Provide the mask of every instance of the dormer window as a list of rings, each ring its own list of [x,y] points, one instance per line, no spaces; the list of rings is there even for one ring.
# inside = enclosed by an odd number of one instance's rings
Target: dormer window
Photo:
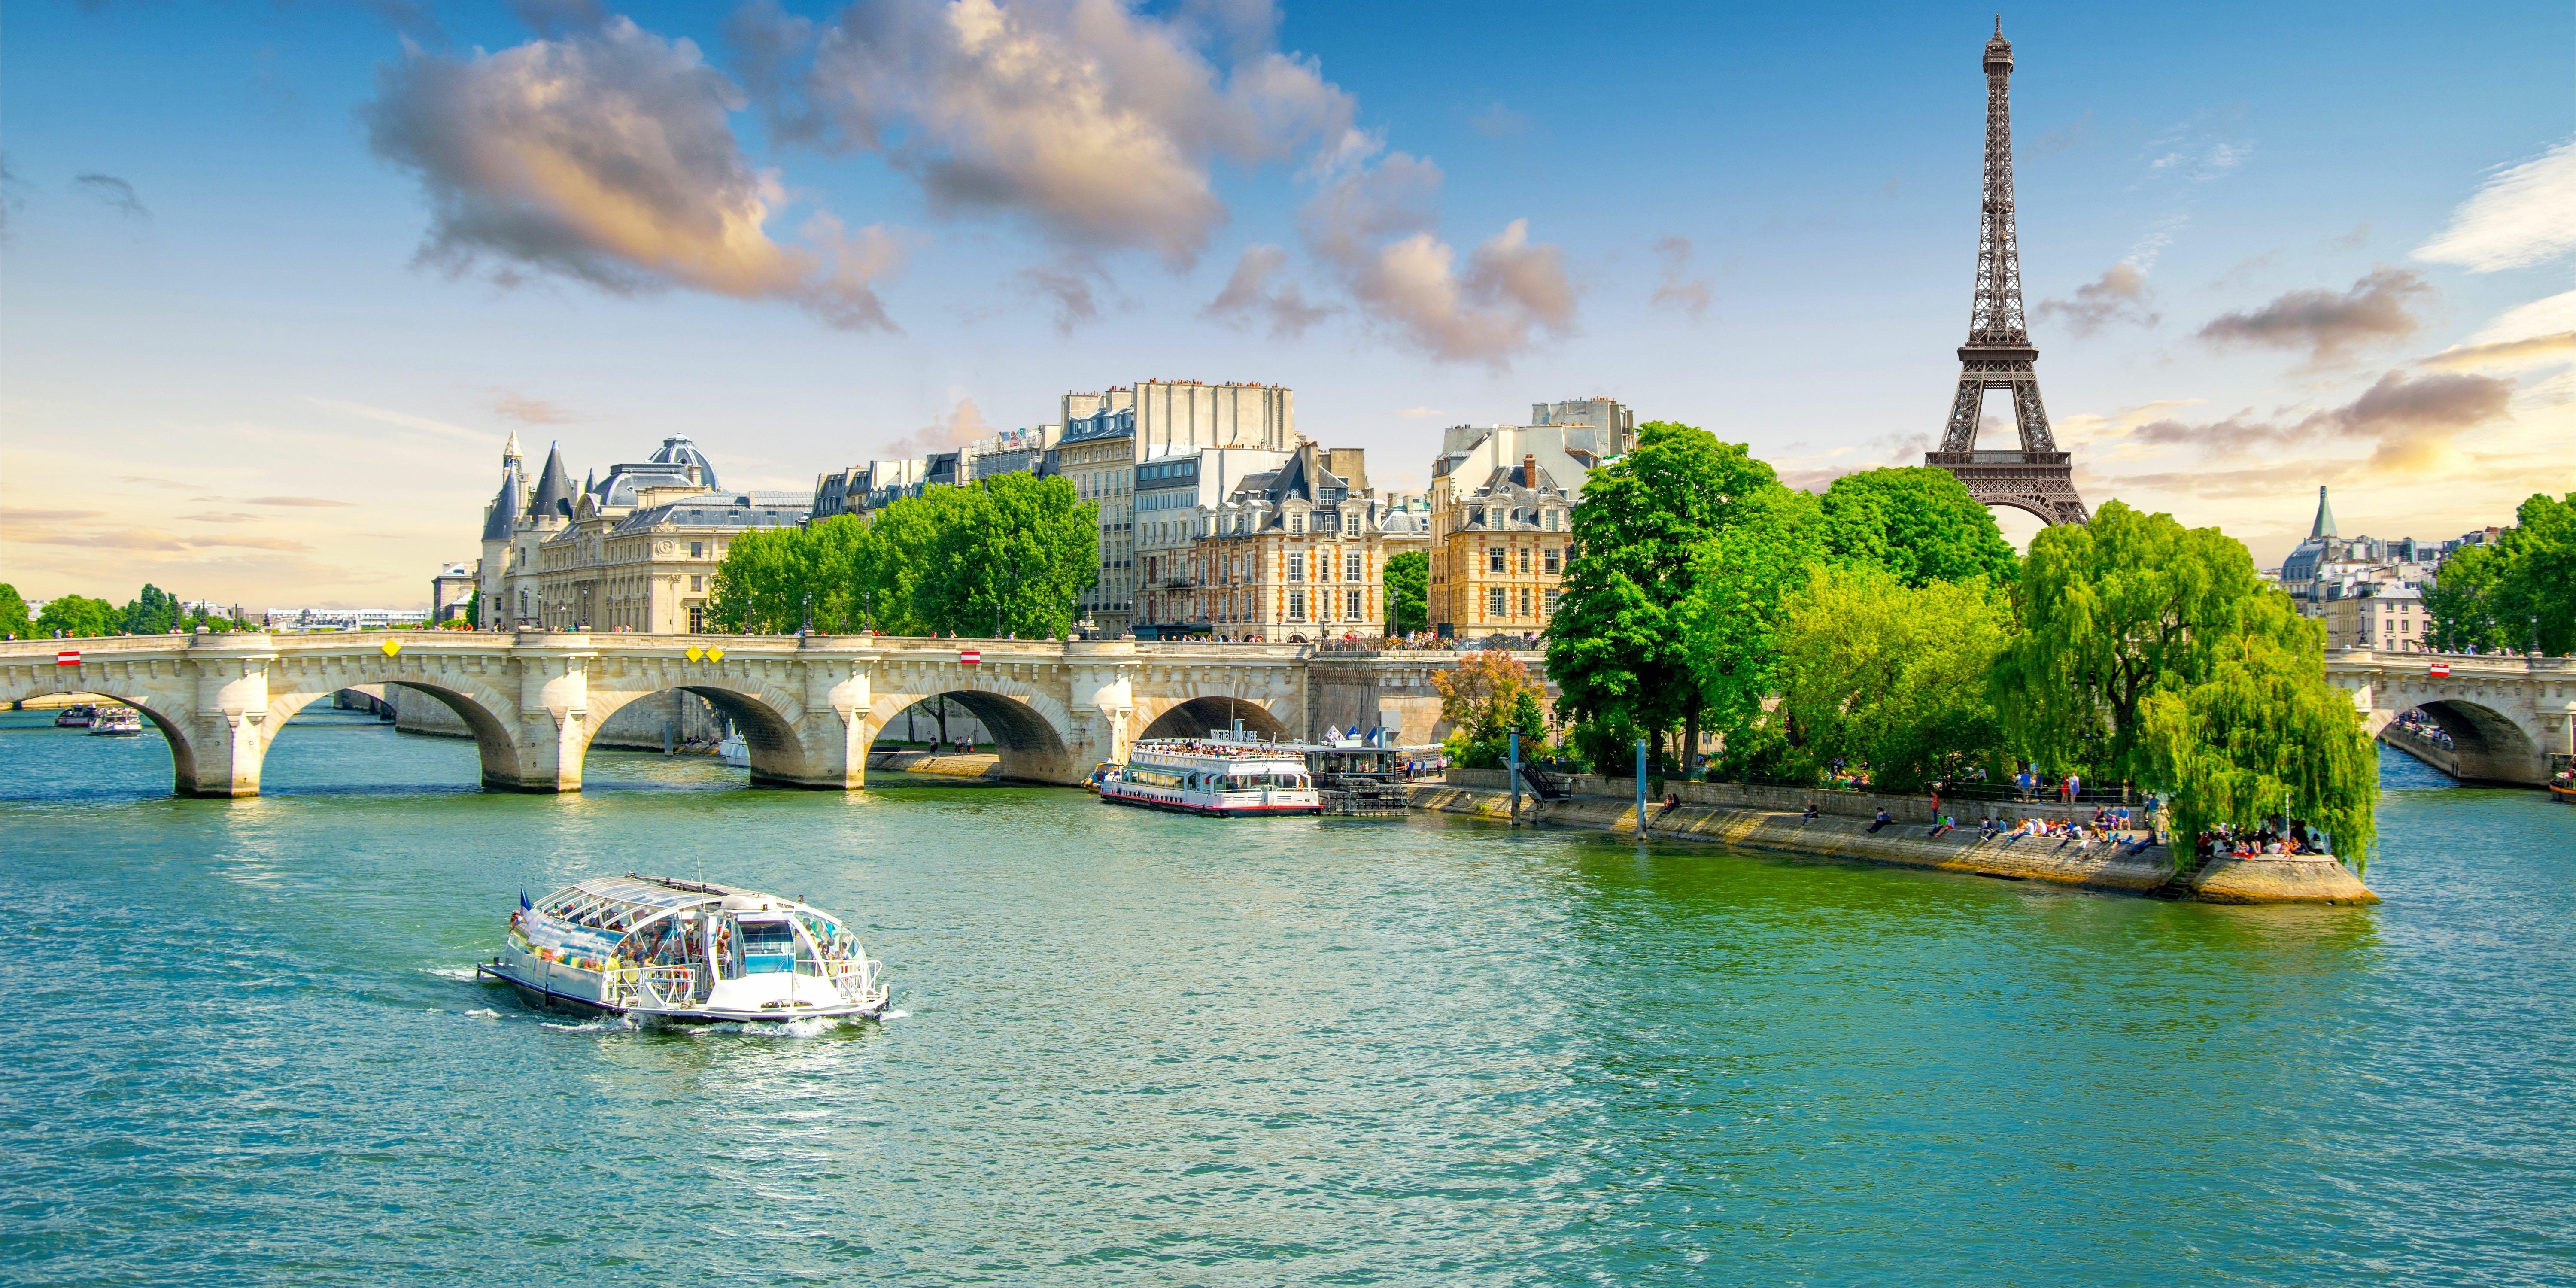
[[[1304,522],[1304,516],[1300,514],[1294,514],[1288,517],[1288,529],[1293,534],[1301,534],[1305,531]]]

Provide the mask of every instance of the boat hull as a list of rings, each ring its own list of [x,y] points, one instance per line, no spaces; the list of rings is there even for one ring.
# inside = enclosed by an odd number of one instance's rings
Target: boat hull
[[[477,976],[510,985],[526,1002],[541,1009],[573,1011],[580,1014],[618,1016],[647,1021],[680,1024],[730,1023],[781,1023],[810,1019],[876,1018],[887,1005],[882,1001],[755,1011],[739,1011],[703,1008],[676,1008],[670,1009],[616,1006],[553,988],[521,977],[500,964],[477,964]]]
[[[2559,787],[2553,784],[2549,788],[2552,797],[2561,802],[2576,804],[2576,788]]]
[[[1258,817],[1280,815],[1315,815],[1321,812],[1321,801],[1259,805],[1241,805],[1205,804],[1182,800],[1172,800],[1122,793],[1112,784],[1104,784],[1098,793],[1103,803],[1210,817]]]

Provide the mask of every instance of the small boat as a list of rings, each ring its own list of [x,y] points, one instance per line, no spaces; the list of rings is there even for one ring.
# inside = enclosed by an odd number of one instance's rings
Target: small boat
[[[65,707],[57,716],[54,722],[56,727],[71,728],[86,728],[92,724],[96,713],[95,706],[83,703]]]
[[[492,963],[477,965],[477,975],[510,984],[535,1004],[673,1023],[754,1022],[877,1016],[885,1009],[889,993],[857,938],[838,918],[796,900],[738,888],[629,873],[625,877],[584,880],[531,903],[525,896],[510,919],[506,949]]]
[[[2566,803],[2576,803],[2576,772],[2561,772],[2553,777],[2548,786],[2551,797],[2555,800]]]
[[[749,768],[750,757],[747,743],[739,731],[729,731],[726,737],[717,744],[717,753],[724,764],[738,768]]]
[[[1266,745],[1247,736],[1223,731],[1201,739],[1155,739],[1133,743],[1128,760],[1103,776],[1098,789],[1102,802],[1221,817],[1320,813],[1321,800],[1303,755],[1296,747]]]
[[[88,731],[89,735],[128,736],[140,735],[142,722],[138,711],[132,707],[111,706],[99,708],[89,724]]]

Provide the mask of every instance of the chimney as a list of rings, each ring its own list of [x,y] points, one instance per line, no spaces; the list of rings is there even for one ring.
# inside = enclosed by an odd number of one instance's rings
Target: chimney
[[[1525,454],[1521,472],[1520,485],[1526,489],[1536,490],[1536,471],[1534,454]]]

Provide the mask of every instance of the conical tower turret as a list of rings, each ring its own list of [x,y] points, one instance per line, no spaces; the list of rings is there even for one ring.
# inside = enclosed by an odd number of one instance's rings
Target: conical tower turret
[[[551,519],[569,519],[572,515],[576,492],[561,458],[559,444],[550,444],[549,453],[529,504],[529,516],[542,522]]]
[[[2335,537],[2339,535],[2335,519],[2328,500],[2327,487],[2320,484],[2318,506],[2309,537],[2314,539]]]

